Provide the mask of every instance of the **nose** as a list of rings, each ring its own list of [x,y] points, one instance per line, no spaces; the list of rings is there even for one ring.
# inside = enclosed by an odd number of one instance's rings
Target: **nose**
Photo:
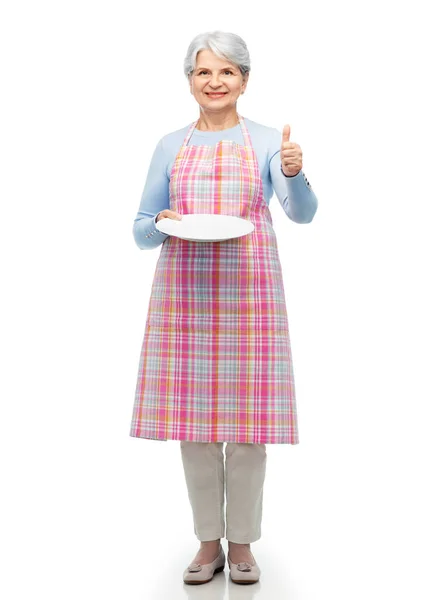
[[[222,84],[219,79],[219,76],[217,75],[212,75],[210,82],[210,86],[213,88],[216,88],[221,86]]]

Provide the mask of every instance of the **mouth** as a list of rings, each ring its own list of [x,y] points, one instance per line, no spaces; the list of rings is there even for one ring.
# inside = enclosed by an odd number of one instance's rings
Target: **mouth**
[[[207,93],[207,95],[211,98],[220,98],[226,95],[225,91],[224,93]]]

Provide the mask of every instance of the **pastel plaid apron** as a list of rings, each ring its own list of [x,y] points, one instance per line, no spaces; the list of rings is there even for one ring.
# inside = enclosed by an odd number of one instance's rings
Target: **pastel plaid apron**
[[[198,121],[192,123],[173,165],[170,181],[170,209],[182,214],[209,213],[238,216],[254,223],[254,231],[242,237],[218,242],[193,242],[169,235],[163,243],[154,274],[139,365],[130,436],[161,440],[171,439],[202,442],[277,443],[299,444],[293,367],[281,266],[271,214],[265,200],[258,162],[243,116],[238,115],[244,139],[244,146],[230,140],[223,140],[214,145],[187,145]]]

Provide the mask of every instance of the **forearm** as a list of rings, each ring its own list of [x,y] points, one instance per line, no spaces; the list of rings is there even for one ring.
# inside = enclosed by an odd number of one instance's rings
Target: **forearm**
[[[287,215],[292,221],[302,224],[311,222],[318,208],[318,200],[302,170],[296,175],[292,177],[286,176],[283,172],[279,152],[271,159],[271,175],[274,189],[277,197],[282,207]]]

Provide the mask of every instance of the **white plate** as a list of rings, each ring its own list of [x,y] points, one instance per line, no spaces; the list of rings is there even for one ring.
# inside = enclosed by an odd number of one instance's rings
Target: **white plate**
[[[169,218],[164,218],[160,220],[155,224],[157,228],[164,233],[171,235],[190,241],[199,241],[203,242],[214,241],[219,241],[241,237],[248,234],[254,230],[254,224],[249,220],[234,216],[217,214],[183,214],[181,220],[177,220]]]

